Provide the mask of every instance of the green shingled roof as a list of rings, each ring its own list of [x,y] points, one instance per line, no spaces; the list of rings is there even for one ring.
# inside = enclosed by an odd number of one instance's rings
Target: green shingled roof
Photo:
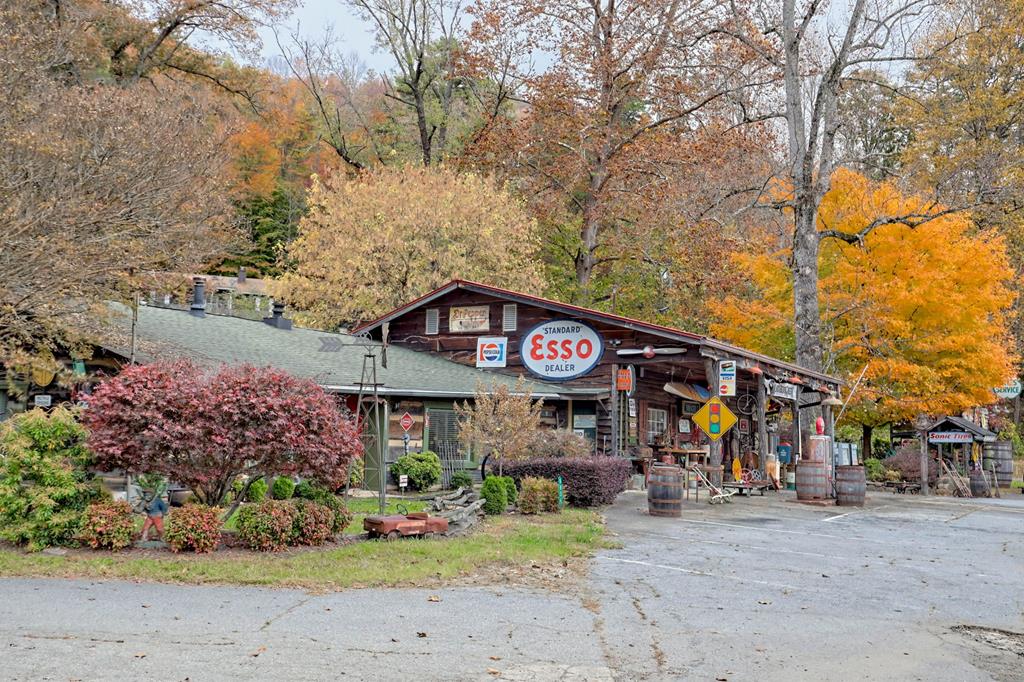
[[[137,359],[142,362],[183,357],[209,367],[247,363],[259,366],[271,366],[301,377],[312,379],[328,389],[346,393],[357,393],[367,346],[372,346],[378,355],[378,382],[382,384],[381,393],[393,395],[452,398],[472,396],[478,383],[490,384],[494,381],[514,387],[515,378],[466,366],[426,353],[393,346],[388,347],[388,369],[379,366],[380,344],[350,335],[300,328],[282,330],[261,322],[220,315],[193,316],[187,311],[140,305],[137,326]],[[129,353],[128,330],[130,326],[127,317],[119,315],[114,325],[118,328],[99,345],[126,358]],[[581,391],[530,380],[527,385],[534,396],[551,398],[561,395],[593,395],[593,391]],[[323,350],[329,347],[338,348],[333,352]]]

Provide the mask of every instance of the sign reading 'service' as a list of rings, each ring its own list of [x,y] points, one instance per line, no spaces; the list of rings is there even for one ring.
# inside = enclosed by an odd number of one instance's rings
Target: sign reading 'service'
[[[537,325],[524,334],[521,340],[520,349],[522,363],[530,372],[544,379],[557,381],[571,379],[588,373],[597,365],[603,354],[603,341],[599,333],[592,327],[585,323],[573,320],[555,320]]]

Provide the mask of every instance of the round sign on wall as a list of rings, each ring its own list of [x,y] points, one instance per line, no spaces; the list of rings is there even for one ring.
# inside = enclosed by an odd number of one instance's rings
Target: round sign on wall
[[[532,328],[523,335],[520,344],[520,355],[524,366],[532,373],[546,380],[563,381],[587,374],[598,364],[604,352],[603,341],[599,333],[588,324],[574,320],[562,319],[542,323]]]

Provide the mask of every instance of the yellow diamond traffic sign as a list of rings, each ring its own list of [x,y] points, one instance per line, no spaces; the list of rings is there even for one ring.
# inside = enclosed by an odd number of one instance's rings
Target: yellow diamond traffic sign
[[[693,422],[713,440],[718,439],[737,423],[737,418],[718,397],[713,397],[692,416]]]

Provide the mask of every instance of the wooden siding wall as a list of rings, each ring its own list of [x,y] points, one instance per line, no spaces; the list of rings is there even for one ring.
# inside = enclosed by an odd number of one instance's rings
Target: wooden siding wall
[[[394,319],[390,324],[389,343],[414,350],[434,353],[453,361],[474,367],[477,338],[481,336],[506,336],[509,340],[507,368],[487,370],[514,376],[522,374],[536,381],[543,381],[530,374],[522,364],[518,348],[523,334],[538,324],[557,319],[580,319],[595,328],[604,339],[604,353],[599,363],[587,375],[563,382],[547,382],[556,392],[560,386],[605,389],[605,398],[600,401],[597,412],[597,447],[603,449],[611,443],[611,418],[608,394],[612,385],[612,365],[634,365],[637,369],[637,389],[633,397],[638,401],[637,430],[642,441],[645,427],[641,413],[649,406],[666,408],[669,412],[669,436],[675,436],[681,400],[663,391],[664,383],[671,381],[692,383],[707,386],[703,358],[699,357],[696,344],[690,346],[687,354],[648,360],[639,355],[621,359],[609,342],[619,342],[618,348],[641,348],[648,344],[657,347],[677,347],[687,345],[615,325],[562,314],[541,307],[519,303],[517,307],[517,331],[502,333],[503,306],[510,300],[474,292],[457,290]],[[489,308],[489,329],[484,332],[449,332],[449,307],[485,306]],[[426,310],[436,308],[439,314],[439,334],[426,335]],[[757,391],[753,377],[740,372],[738,392]],[[559,426],[568,426],[565,402],[558,404],[557,421]],[[573,400],[586,400],[582,396]]]

